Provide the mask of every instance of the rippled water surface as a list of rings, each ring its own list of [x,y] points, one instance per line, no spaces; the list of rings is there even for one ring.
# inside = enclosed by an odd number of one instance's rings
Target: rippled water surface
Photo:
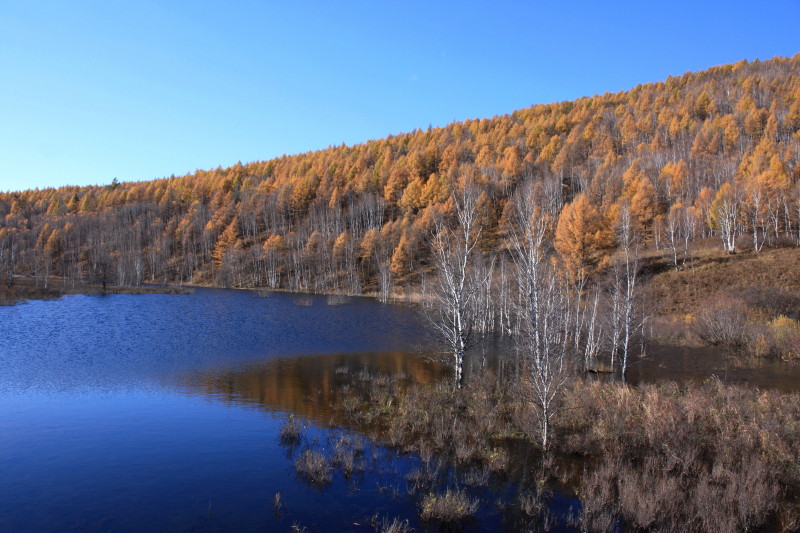
[[[400,306],[382,305],[367,299],[351,299],[347,305],[326,305],[326,298],[280,294],[261,299],[247,291],[200,290],[191,296],[147,295],[70,296],[57,301],[36,301],[0,309],[0,349],[2,369],[0,373],[0,393],[102,391],[169,386],[187,373],[229,367],[236,364],[282,356],[334,353],[409,351],[420,341],[419,327],[413,310]]]
[[[373,450],[374,460],[389,467],[365,473],[358,481],[339,476],[324,490],[315,489],[296,477],[291,451],[277,442],[278,429],[288,414],[300,414],[308,425],[306,438],[327,442],[339,435],[326,427],[326,398],[320,395],[336,372],[364,369],[407,372],[422,380],[435,379],[442,373],[413,352],[422,350],[420,329],[413,309],[354,298],[343,305],[329,305],[327,298],[278,294],[263,299],[247,291],[200,290],[190,296],[152,295],[69,296],[57,301],[36,301],[0,309],[0,531],[260,531],[289,530],[294,522],[313,531],[365,530],[372,513],[415,516],[412,500],[393,497],[383,487],[408,458],[380,457],[386,450]],[[281,492],[282,516],[275,516],[273,502],[276,492]]]

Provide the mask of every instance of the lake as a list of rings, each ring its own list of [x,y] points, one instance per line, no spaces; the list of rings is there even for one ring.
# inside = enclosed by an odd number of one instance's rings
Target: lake
[[[56,301],[34,301],[0,309],[0,514],[0,531],[290,531],[292,526],[309,531],[373,531],[372,516],[407,519],[417,531],[437,531],[436,525],[419,522],[417,497],[407,493],[406,474],[418,466],[419,458],[385,448],[333,419],[331,407],[339,378],[365,371],[405,374],[422,383],[446,378],[447,370],[425,358],[434,353],[413,307],[382,304],[367,298],[337,298],[277,293],[199,289],[192,295],[148,295],[68,296]],[[293,463],[305,446],[330,451],[341,441],[356,442],[364,468],[349,477],[336,470],[331,483],[321,488],[297,475]],[[506,485],[476,488],[485,501],[466,531],[515,531],[517,522],[510,511],[495,503],[514,488]],[[293,446],[280,443],[279,429],[291,415],[305,426],[303,441]],[[579,502],[566,491],[552,500],[555,513],[563,515]],[[661,365],[658,352],[632,373],[647,381],[649,369]],[[479,366],[497,354],[476,354],[468,365]],[[689,363],[700,356],[682,351]],[[278,492],[281,504],[277,513],[274,503]]]
[[[295,523],[314,531],[366,530],[374,512],[415,517],[414,502],[380,490],[388,473],[380,471],[364,474],[359,491],[353,490],[353,481],[338,477],[323,491],[310,486],[295,475],[291,451],[277,441],[278,430],[289,413],[305,416],[308,439],[335,439],[342,431],[329,430],[325,422],[326,399],[318,394],[337,371],[377,370],[409,373],[421,380],[438,379],[443,369],[425,362],[419,354],[425,350],[418,321],[413,309],[355,298],[342,305],[328,305],[328,298],[279,294],[260,299],[254,292],[202,289],[189,296],[159,295],[69,296],[57,301],[36,301],[0,309],[0,527],[1,531],[286,530]],[[273,501],[279,491],[283,503],[281,517],[275,515]],[[380,462],[401,468],[405,457]]]

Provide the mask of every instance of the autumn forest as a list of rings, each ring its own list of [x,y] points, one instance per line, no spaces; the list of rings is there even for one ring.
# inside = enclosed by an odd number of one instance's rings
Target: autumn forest
[[[476,119],[347,146],[150,181],[0,193],[0,271],[3,276],[32,275],[45,284],[56,275],[72,284],[85,282],[130,285],[149,283],[194,283],[226,286],[285,288],[298,291],[390,292],[422,282],[430,270],[429,236],[436,217],[453,215],[452,191],[471,183],[479,189],[478,212],[484,229],[479,248],[498,253],[507,247],[507,229],[516,193],[533,182],[544,191],[547,213],[557,220],[556,251],[568,269],[586,269],[587,274],[606,266],[616,244],[614,234],[621,206],[627,204],[641,237],[667,251],[676,267],[683,265],[695,240],[713,236],[726,251],[800,244],[800,56],[722,66],[617,93],[533,107],[490,119]]]

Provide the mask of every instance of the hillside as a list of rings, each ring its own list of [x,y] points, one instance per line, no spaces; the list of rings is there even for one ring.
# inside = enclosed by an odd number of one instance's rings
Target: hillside
[[[664,314],[694,314],[701,310],[708,300],[722,292],[734,295],[748,295],[755,288],[762,288],[763,298],[772,298],[777,305],[777,294],[792,295],[795,303],[792,308],[795,314],[800,314],[800,309],[795,302],[800,302],[800,248],[768,249],[759,254],[749,253],[738,255],[723,254],[705,249],[688,269],[677,271],[668,267],[653,277],[648,286],[648,294],[654,307]],[[789,310],[783,310],[783,314],[789,314]]]
[[[595,249],[589,252],[555,246],[568,266],[567,254],[586,253],[580,260],[598,280],[614,249],[613,229],[621,203],[630,206],[640,237],[681,269],[696,240],[712,238],[728,251],[800,244],[800,57],[735,63],[636,87],[628,91],[527,108],[503,116],[465,121],[363,143],[149,181],[0,193],[0,276],[29,275],[45,286],[51,277],[63,277],[69,284],[90,283],[137,285],[144,283],[186,283],[352,293],[396,291],[424,283],[430,273],[428,239],[433,219],[452,212],[451,190],[477,185],[483,251],[502,251],[512,199],[529,183],[537,183],[548,200],[548,212],[557,219],[564,206],[583,210],[585,226],[577,228]],[[500,253],[499,272],[511,263]]]

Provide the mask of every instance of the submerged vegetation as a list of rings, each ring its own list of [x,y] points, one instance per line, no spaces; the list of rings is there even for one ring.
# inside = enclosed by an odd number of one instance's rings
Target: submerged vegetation
[[[279,433],[279,439],[282,444],[295,445],[301,441],[303,428],[301,423],[292,415],[281,427]]]
[[[409,493],[418,495],[420,518],[453,524],[474,515],[479,508],[496,504],[481,497],[479,487],[510,484],[515,495],[501,504],[523,517],[520,527],[543,531],[560,522],[585,531],[605,531],[614,523],[636,530],[683,531],[741,531],[771,523],[790,529],[800,521],[794,503],[800,482],[800,395],[726,385],[714,378],[701,385],[680,386],[670,383],[637,387],[577,379],[563,390],[563,408],[553,420],[553,438],[547,450],[542,449],[536,411],[526,397],[525,386],[508,375],[501,380],[488,373],[458,389],[442,383],[423,385],[382,375],[347,377],[341,386],[348,392],[338,407],[342,423],[365,429],[381,443],[419,457],[419,466],[406,476]],[[553,486],[573,492],[579,503],[567,516],[556,516],[550,507]]]
[[[304,476],[309,480],[316,485],[322,486],[330,482],[332,478],[331,473],[332,468],[327,458],[322,453],[307,449],[295,460],[295,467],[298,473]]]
[[[410,533],[415,530],[410,527],[408,521],[402,521],[396,518],[390,520],[387,518],[380,518],[374,517],[372,525],[377,533]]]
[[[448,489],[442,493],[430,493],[423,495],[421,503],[421,517],[425,520],[436,520],[446,523],[454,523],[462,521],[472,516],[476,511],[478,507],[478,501],[470,497],[465,491],[457,489],[454,490]]]

